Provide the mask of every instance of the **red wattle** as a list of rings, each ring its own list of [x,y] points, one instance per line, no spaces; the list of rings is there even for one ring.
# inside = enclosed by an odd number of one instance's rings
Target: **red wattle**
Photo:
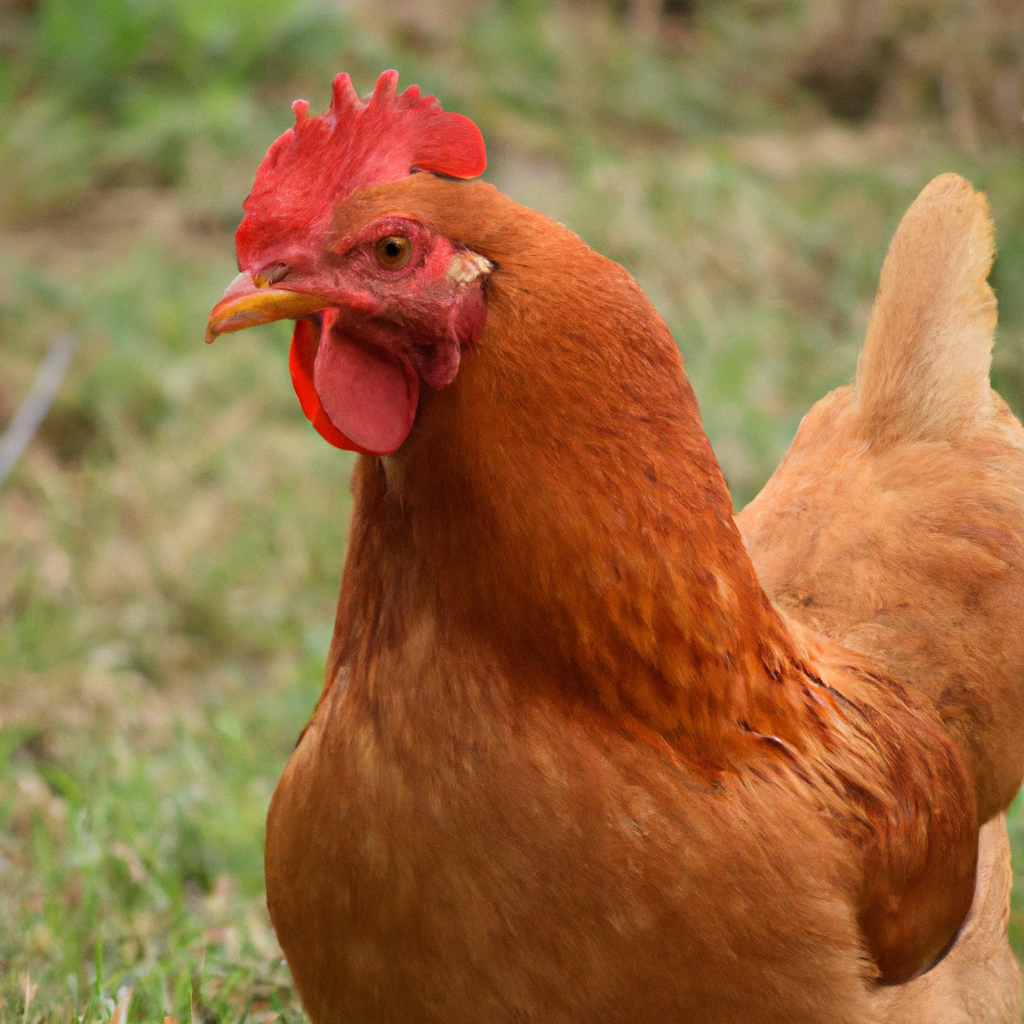
[[[413,426],[419,397],[419,376],[408,359],[394,354],[386,347],[370,342],[357,342],[338,328],[338,310],[328,308],[323,314],[321,335],[314,363],[313,384],[323,409],[332,424],[347,438],[371,454],[384,455],[396,451],[405,440]]]
[[[304,414],[321,436],[335,447],[364,454],[374,454],[354,442],[334,426],[323,407],[314,385],[314,368],[319,339],[319,332],[315,324],[307,320],[300,320],[296,322],[289,354],[289,365],[293,386]]]

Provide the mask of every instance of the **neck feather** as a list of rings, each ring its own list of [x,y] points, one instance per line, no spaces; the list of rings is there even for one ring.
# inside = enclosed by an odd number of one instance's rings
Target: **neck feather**
[[[677,348],[660,317],[625,270],[591,251],[575,235],[480,184],[453,184],[420,176],[416,208],[425,222],[490,259],[498,266],[488,284],[488,322],[478,351],[466,357],[454,385],[424,396],[413,433],[395,456],[361,459],[355,475],[353,526],[329,678],[368,644],[397,643],[420,611],[445,624],[446,642],[483,645],[512,683],[595,705],[621,721],[660,734],[671,746],[713,767],[731,758],[743,732],[765,734],[801,746],[799,687],[787,685],[797,660],[790,633],[764,595],[734,524],[729,494],[704,432]]]

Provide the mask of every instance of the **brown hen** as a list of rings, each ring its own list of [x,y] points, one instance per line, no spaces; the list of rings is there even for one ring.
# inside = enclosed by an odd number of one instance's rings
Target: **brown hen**
[[[266,864],[270,914],[311,1018],[324,1022],[863,1022],[884,1019],[886,990],[912,992],[953,943],[974,898],[979,823],[1003,810],[1021,779],[1023,726],[1012,633],[1020,624],[1020,585],[1024,463],[1019,426],[988,392],[987,361],[994,307],[984,281],[992,246],[981,201],[959,179],[941,179],[927,191],[928,216],[909,215],[890,257],[857,384],[816,407],[775,479],[744,516],[744,530],[773,605],[754,571],[670,333],[630,276],[561,226],[469,178],[483,170],[483,145],[473,125],[411,89],[398,96],[393,72],[362,102],[340,75],[329,114],[311,120],[305,107],[262,164],[237,238],[241,274],[212,313],[209,336],[279,317],[297,317],[291,372],[306,414],[330,442],[358,450],[351,535],[324,692],[275,792],[268,822]],[[999,899],[998,880],[986,863],[979,891]],[[965,653],[969,637],[989,660]],[[843,535],[863,557],[843,555]]]

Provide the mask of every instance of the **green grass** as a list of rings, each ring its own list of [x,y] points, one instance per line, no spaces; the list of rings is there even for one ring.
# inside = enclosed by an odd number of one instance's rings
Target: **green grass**
[[[319,690],[344,552],[351,459],[324,445],[302,418],[286,375],[287,328],[280,324],[201,345],[206,313],[234,272],[231,237],[258,158],[290,120],[289,101],[300,95],[325,108],[333,72],[348,69],[363,92],[388,65],[478,121],[490,145],[490,178],[518,199],[552,214],[635,273],[674,330],[738,505],[757,492],[812,402],[852,373],[885,248],[901,213],[932,174],[953,168],[990,193],[1000,244],[993,278],[1002,304],[994,379],[1019,413],[1024,407],[1024,187],[1015,140],[984,130],[965,148],[940,110],[884,111],[858,125],[833,120],[791,73],[807,41],[803,4],[756,0],[705,0],[696,17],[659,40],[637,37],[604,9],[507,0],[431,18],[431,6],[369,4],[344,17],[336,4],[273,0],[256,5],[230,0],[44,0],[30,11],[0,5],[0,423],[14,413],[55,333],[70,328],[81,343],[58,403],[0,495],[0,1023],[123,1019],[125,995],[129,1021],[301,1019],[262,901],[262,829],[269,794]],[[1024,944],[1024,900],[1014,896],[1013,940]],[[1016,807],[1011,820],[1017,859],[1024,851],[1024,818]]]

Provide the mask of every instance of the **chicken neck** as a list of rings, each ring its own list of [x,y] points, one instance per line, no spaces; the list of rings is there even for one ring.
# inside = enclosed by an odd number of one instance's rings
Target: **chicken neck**
[[[800,747],[805,713],[793,638],[762,591],[735,525],[729,493],[701,425],[697,405],[671,334],[632,278],[560,225],[519,206],[484,183],[454,183],[419,174],[402,182],[367,190],[362,201],[377,209],[383,200],[492,260],[497,267],[487,285],[488,321],[481,344],[465,359],[455,384],[423,396],[413,434],[394,456],[361,459],[355,473],[352,533],[329,676],[380,641],[399,640],[422,612],[463,643],[487,649],[502,673],[522,685],[598,707],[618,720],[656,733],[713,770],[729,760],[752,732]],[[365,216],[357,201],[346,208],[346,218]]]

